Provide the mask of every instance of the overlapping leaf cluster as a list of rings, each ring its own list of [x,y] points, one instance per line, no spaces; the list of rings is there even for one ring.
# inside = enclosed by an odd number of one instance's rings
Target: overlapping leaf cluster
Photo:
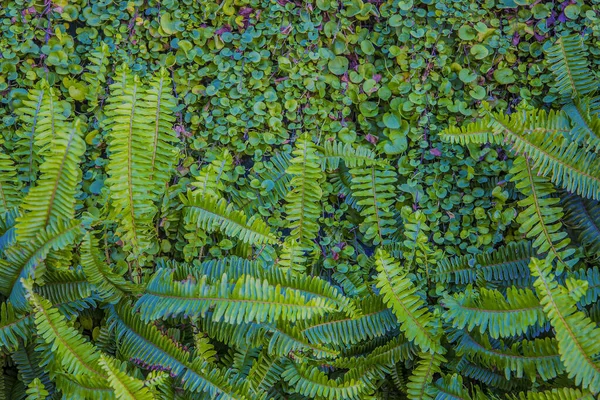
[[[421,399],[591,399],[600,392],[598,233],[599,229],[598,104],[594,74],[582,36],[571,35],[546,44],[547,67],[508,68],[517,56],[540,61],[543,37],[565,29],[556,20],[595,21],[594,6],[575,4],[552,5],[502,1],[476,5],[458,2],[250,2],[59,2],[41,5],[18,0],[8,2],[1,15],[15,21],[2,39],[14,48],[2,53],[0,90],[6,91],[0,165],[0,341],[3,364],[0,395],[8,398],[129,399],[341,399],[398,398]],[[489,92],[492,102],[473,125],[448,129],[438,136],[438,128],[476,114],[473,105]],[[544,100],[561,106],[560,112],[535,109],[550,78],[554,83]],[[511,93],[532,101],[514,110]],[[535,77],[528,86],[512,85],[525,75]],[[499,11],[504,17],[486,20],[481,15]],[[591,27],[584,32],[588,44],[597,33]],[[22,66],[16,55],[32,54]]]

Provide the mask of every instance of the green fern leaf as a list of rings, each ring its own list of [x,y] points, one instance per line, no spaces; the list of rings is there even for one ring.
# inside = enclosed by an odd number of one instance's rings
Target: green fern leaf
[[[171,84],[171,80],[168,76],[168,72],[163,68],[153,77],[141,98],[140,108],[144,110],[143,115],[152,115],[152,142],[150,156],[150,169],[146,172],[149,178],[154,184],[157,198],[165,192],[165,186],[170,179],[174,163],[177,161],[178,153],[177,149],[172,145],[178,140],[172,127],[175,120],[174,112],[177,102],[175,98],[170,92],[172,89]]]
[[[561,231],[562,226],[560,219],[563,215],[562,209],[558,204],[560,200],[554,197],[549,197],[554,191],[552,185],[544,178],[535,173],[530,161],[522,157],[518,157],[514,162],[513,167],[510,172],[513,176],[511,179],[521,193],[527,197],[518,203],[523,209],[517,217],[517,222],[521,224],[519,231],[534,240],[533,246],[539,254],[547,253],[546,259],[550,262],[557,262],[557,271],[559,275],[565,267],[571,268],[578,262],[578,258],[574,255],[575,249],[569,247],[570,240],[566,232]]]
[[[104,109],[106,116],[104,126],[109,132],[109,147],[110,155],[107,171],[109,176],[105,182],[110,190],[112,219],[119,222],[117,234],[125,244],[124,249],[132,251],[134,258],[153,251],[156,245],[153,219],[157,211],[153,203],[153,190],[156,186],[152,182],[149,175],[152,168],[152,158],[148,156],[148,149],[153,149],[156,125],[149,123],[156,120],[156,116],[144,101],[144,90],[137,76],[133,76],[124,65],[118,72],[119,80],[110,86],[111,94]]]
[[[517,395],[509,396],[509,399],[514,400],[593,400],[594,396],[588,392],[572,388],[561,388],[555,389],[537,392],[529,391],[531,392],[522,392]]]
[[[343,162],[347,168],[354,168],[366,166],[370,166],[378,164],[383,164],[381,160],[377,158],[376,154],[372,150],[362,146],[354,146],[349,143],[343,143],[335,140],[333,141],[325,141],[320,150],[322,157],[320,157],[320,163],[323,170],[335,170],[339,168],[340,162]]]
[[[407,395],[410,400],[433,400],[436,394],[435,388],[432,384],[434,375],[441,372],[440,365],[448,361],[440,354],[423,352],[418,355],[420,359],[418,362],[415,368],[414,368],[407,384]]]
[[[347,345],[352,345],[363,341],[384,335],[399,325],[393,313],[385,304],[380,297],[370,297],[359,300],[358,304],[360,312],[359,316],[349,317],[344,313],[339,312],[300,322],[302,333],[313,343],[319,344],[336,345],[342,344]]]
[[[361,212],[361,216],[366,217],[360,226],[361,232],[363,232],[366,240],[372,240],[374,245],[383,244],[383,245],[391,243],[389,236],[397,230],[396,223],[393,217],[392,208],[393,203],[396,196],[394,186],[396,182],[397,178],[395,171],[390,166],[380,167],[373,166],[369,168],[356,168],[351,170],[352,176],[352,195],[358,200],[357,204],[364,207]]]
[[[572,102],[568,103],[563,106],[563,110],[567,115],[571,123],[572,129],[569,136],[572,140],[589,148],[594,149],[597,153],[600,149],[600,119],[597,114],[598,111],[595,106],[595,102],[587,98],[576,99]]]
[[[559,352],[570,378],[574,378],[577,385],[581,385],[584,389],[588,389],[594,394],[600,392],[600,367],[595,358],[600,352],[600,343],[597,339],[600,335],[600,329],[576,307],[567,290],[556,282],[552,273],[552,265],[547,261],[541,261],[533,258],[530,264],[531,274],[537,278],[534,284],[541,303],[556,333]]]
[[[0,310],[0,348],[5,348],[10,351],[15,351],[22,341],[26,346],[31,337],[32,320],[30,315],[18,313],[10,303],[1,303]]]
[[[114,304],[125,296],[133,295],[141,291],[141,288],[124,279],[122,276],[112,271],[102,258],[98,247],[98,241],[93,235],[93,233],[87,232],[80,247],[81,253],[81,263],[85,274],[89,282],[94,285],[102,297],[104,301]]]
[[[562,197],[566,213],[565,217],[565,225],[570,228],[575,230],[578,234],[578,239],[583,245],[590,256],[600,254],[600,203],[589,199],[583,199],[578,196],[572,195]]]
[[[117,399],[122,400],[154,400],[155,398],[152,393],[144,386],[144,382],[129,375],[118,366],[116,360],[111,360],[109,357],[102,355],[99,360],[100,365],[107,375],[109,384],[115,391]]]
[[[563,36],[558,39],[553,46],[548,49],[546,53],[549,67],[556,77],[555,87],[564,101],[573,98],[581,97],[593,93],[597,86],[594,80],[594,76],[590,69],[586,58],[587,53],[584,47],[581,35],[577,34],[571,34],[573,35]]]
[[[19,184],[16,166],[10,156],[4,153],[4,149],[1,149],[0,156],[0,214],[3,214],[13,209],[19,205],[22,197]],[[2,139],[0,139],[0,146],[2,143]]]
[[[290,234],[284,244],[284,253],[290,255],[281,257],[290,262],[281,264],[285,267],[290,267],[296,270],[301,270],[305,267],[299,263],[303,261],[301,254],[311,251],[315,245],[312,241],[316,238],[319,228],[318,220],[321,212],[321,204],[322,190],[321,185],[324,180],[324,176],[320,168],[317,148],[306,134],[297,140],[290,164],[285,173],[292,176],[290,183],[291,189],[285,197],[285,210]]]
[[[527,332],[529,327],[536,325],[542,325],[546,319],[540,304],[533,292],[528,289],[519,289],[515,287],[509,287],[506,292],[506,297],[500,292],[496,290],[481,288],[478,294],[469,288],[465,291],[454,296],[444,295],[443,303],[447,310],[443,317],[456,328],[461,329],[466,327],[470,332],[477,326],[480,333],[488,332],[492,338],[507,337],[521,335]]]
[[[68,221],[74,219],[76,188],[81,178],[81,171],[79,167],[80,158],[85,151],[85,144],[82,137],[81,121],[76,119],[69,131],[56,131],[53,139],[51,148],[46,153],[44,163],[40,166],[41,176],[24,200],[21,206],[25,213],[17,218],[16,231],[18,241],[22,243],[32,240],[42,230],[47,226],[55,223],[59,220]]]
[[[222,319],[226,322],[273,322],[283,318],[288,321],[309,318],[315,315],[321,315],[328,311],[336,310],[319,297],[308,299],[300,292],[293,289],[282,290],[280,285],[271,285],[265,280],[261,280],[248,276],[241,276],[237,281],[229,283],[225,274],[220,282],[210,285],[203,279],[196,283],[188,281],[182,282],[174,281],[172,272],[167,269],[159,269],[153,276],[146,288],[144,295],[137,301],[136,308],[141,310],[143,320],[152,320],[174,315],[180,315],[198,317],[204,317],[209,309],[214,309],[213,319],[216,321]]]
[[[37,232],[37,236],[33,241],[23,244],[18,244],[6,250],[4,254],[5,259],[0,259],[0,293],[6,296],[14,307],[19,310],[23,310],[27,309],[27,302],[25,296],[25,291],[20,280],[22,278],[38,277],[42,275],[43,269],[43,261],[52,250],[57,251],[73,243],[82,233],[82,228],[78,221],[74,221],[68,225],[64,223],[53,224],[48,226],[44,231]]]
[[[46,389],[44,385],[39,378],[35,378],[28,386],[26,393],[28,394],[26,400],[34,400],[45,399],[49,396],[49,392]]]
[[[218,230],[229,236],[236,237],[245,243],[260,245],[270,243],[276,243],[276,240],[269,228],[256,214],[248,219],[242,211],[235,210],[232,204],[227,202],[224,198],[217,198],[211,195],[188,191],[187,197],[181,195],[181,200],[184,206],[184,218],[189,221],[193,221],[196,225],[202,229],[210,232]]]
[[[530,341],[524,340],[514,344],[510,348],[505,348],[502,342],[493,342],[485,335],[472,334],[465,331],[458,331],[449,338],[457,342],[455,348],[458,354],[468,356],[470,360],[474,361],[486,367],[504,371],[506,379],[510,379],[514,377],[520,378],[527,376],[534,382],[538,376],[545,380],[554,378],[563,372],[564,368],[561,363],[556,340],[550,339],[537,339]]]
[[[399,263],[393,260],[385,250],[380,249],[376,250],[377,286],[381,291],[384,301],[394,312],[400,323],[400,327],[408,339],[415,342],[423,351],[438,352],[442,350],[437,329],[437,322],[427,308],[427,305],[418,294],[416,288],[408,276],[407,271],[400,267]]]
[[[298,393],[313,399],[344,400],[359,399],[362,394],[367,390],[365,383],[353,380],[343,381],[331,380],[322,372],[318,369],[309,365],[293,363],[289,362],[282,374],[282,378]]]
[[[530,275],[528,265],[529,261],[534,254],[531,242],[525,241],[509,242],[506,246],[501,247],[490,253],[486,253],[473,256],[461,256],[442,259],[436,266],[436,270],[430,275],[433,281],[443,283],[452,283],[461,285],[472,284],[476,282],[478,275],[482,275],[485,281],[508,285],[520,283],[527,284]]]

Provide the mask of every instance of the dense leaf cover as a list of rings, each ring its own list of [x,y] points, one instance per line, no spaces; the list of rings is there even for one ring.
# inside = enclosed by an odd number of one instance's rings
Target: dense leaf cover
[[[529,399],[592,399],[600,393],[600,100],[598,90],[600,4],[575,0],[557,3],[520,0],[454,1],[408,0],[273,0],[57,1],[0,0],[0,310],[0,399]]]

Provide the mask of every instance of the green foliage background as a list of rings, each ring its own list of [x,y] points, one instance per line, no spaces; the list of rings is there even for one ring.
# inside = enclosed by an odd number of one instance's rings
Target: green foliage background
[[[509,174],[514,158],[499,142],[441,141],[440,131],[479,118],[484,100],[489,110],[512,112],[530,107],[547,108],[560,103],[562,94],[545,55],[559,36],[575,33],[582,35],[594,85],[600,57],[599,34],[600,3],[579,1],[530,3],[521,0],[459,1],[160,1],[1,1],[0,116],[2,120],[2,183],[17,183],[16,205],[4,202],[0,245],[3,253],[0,292],[9,300],[0,317],[4,357],[4,395],[8,398],[152,398],[414,398],[487,398],[532,390],[552,396],[523,398],[585,398],[598,391],[600,383],[563,368],[550,328],[536,295],[544,297],[542,283],[554,281],[545,265],[532,264],[533,279],[522,262],[537,254],[524,240],[517,214],[524,208]],[[28,150],[27,131],[37,123],[34,98],[49,87],[54,91],[56,120],[63,121],[82,152],[72,157],[81,166],[81,178],[61,186],[79,224],[62,215],[50,224],[35,225],[12,206],[35,213],[38,197],[19,203],[41,175],[36,169],[48,156],[42,139]],[[127,91],[135,85],[143,92],[139,133],[154,116],[154,93],[167,93],[160,116],[161,138],[153,185],[140,180],[135,199],[150,211],[131,217],[145,222],[142,241],[124,218],[129,205],[116,195],[127,158],[114,133],[127,128],[114,111],[136,98]],[[449,312],[440,320],[447,304],[467,304],[478,296],[491,303],[535,303],[523,321],[509,321],[480,331]],[[568,231],[588,269],[572,281],[559,280],[593,321],[597,321],[597,245]],[[278,307],[254,309],[190,301],[191,294],[212,298],[243,298],[242,287]],[[428,323],[418,329],[397,311],[406,305]],[[597,218],[598,203],[571,197],[572,207],[588,207]],[[487,275],[475,267],[498,264],[507,269]],[[14,245],[14,224],[21,237],[33,241]],[[141,157],[132,168],[142,176],[146,170]],[[453,265],[464,267],[465,275],[445,271]],[[64,346],[55,343],[62,334],[72,340]],[[282,286],[290,294],[272,301]],[[90,356],[81,366],[75,358],[83,353]],[[14,175],[7,158],[19,165]],[[262,295],[253,291],[266,281]],[[582,291],[579,278],[590,281]],[[567,228],[582,227],[570,219]]]

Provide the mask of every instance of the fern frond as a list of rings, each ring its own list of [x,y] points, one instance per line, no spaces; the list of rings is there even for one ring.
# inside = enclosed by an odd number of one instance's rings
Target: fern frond
[[[74,399],[114,400],[116,399],[113,388],[109,385],[107,380],[93,376],[82,374],[74,374],[62,373],[58,372],[55,377],[56,387],[65,398]]]
[[[522,392],[516,395],[509,396],[509,399],[514,400],[593,400],[594,396],[588,392],[573,388],[560,388],[558,389],[553,389],[545,391],[535,392],[532,391],[528,392]]]
[[[9,155],[4,153],[3,147],[0,151],[0,214],[3,214],[13,209],[19,205],[22,197],[20,185],[18,179],[17,168]],[[0,145],[2,144],[0,138]]]
[[[533,246],[539,254],[547,253],[546,259],[550,262],[557,262],[557,272],[561,273],[564,267],[572,268],[579,260],[574,256],[575,250],[569,246],[570,240],[566,232],[561,230],[562,226],[560,219],[563,215],[562,207],[558,206],[559,198],[549,197],[554,191],[552,185],[544,178],[535,174],[531,162],[523,157],[518,157],[514,162],[513,167],[510,172],[514,176],[510,179],[515,182],[517,189],[527,197],[518,203],[523,209],[517,217],[517,222],[521,224],[519,231],[527,237],[534,240]]]
[[[526,376],[535,381],[538,375],[544,380],[552,379],[564,371],[560,358],[556,341],[549,338],[529,341],[525,340],[516,343],[509,348],[504,348],[500,342],[492,344],[486,335],[471,334],[465,331],[457,331],[450,339],[457,342],[455,349],[459,355],[468,355],[470,360],[474,360],[487,367],[503,370],[506,378],[510,379],[514,376],[518,378]]]
[[[100,365],[108,377],[107,379],[110,385],[114,389],[117,400],[154,400],[155,398],[148,388],[144,386],[144,382],[129,375],[118,366],[116,360],[112,360],[107,356],[101,354],[99,361]]]
[[[278,285],[284,290],[296,290],[308,300],[315,298],[322,299],[328,307],[334,307],[351,316],[357,315],[356,306],[346,297],[341,294],[338,288],[321,278],[300,273],[290,270],[286,270],[272,266],[265,266],[263,262],[249,260],[234,256],[230,256],[216,260],[211,260],[204,262],[197,268],[191,268],[187,266],[180,266],[174,270],[174,277],[179,280],[183,280],[192,275],[197,281],[206,276],[209,282],[219,281],[224,274],[230,279],[235,281],[245,275],[249,275],[260,280],[267,280],[270,285]],[[167,267],[174,263],[167,263]]]
[[[157,210],[153,203],[153,190],[155,186],[150,179],[149,172],[152,168],[152,159],[148,153],[148,149],[153,149],[154,139],[154,127],[151,123],[156,117],[143,101],[144,90],[137,76],[132,76],[127,67],[123,66],[118,72],[119,79],[110,86],[111,94],[104,108],[106,118],[104,126],[109,132],[108,148],[111,153],[107,167],[108,177],[105,182],[110,190],[112,219],[119,222],[117,233],[124,243],[124,250],[132,250],[134,258],[152,251],[155,246],[155,234],[152,222]]]
[[[49,301],[34,293],[29,292],[29,298],[35,312],[35,324],[38,335],[49,345],[56,360],[65,370],[68,373],[76,375],[86,375],[97,378],[104,379],[106,376],[102,371],[98,362],[101,355],[92,344],[84,340],[83,336],[75,329],[67,324],[65,318]]]
[[[319,149],[322,154],[320,158],[320,163],[323,170],[335,170],[339,168],[340,162],[343,162],[347,168],[354,168],[366,166],[370,166],[378,164],[382,164],[382,160],[378,159],[377,155],[372,150],[362,146],[354,146],[349,143],[343,143],[335,140],[333,141],[325,141],[323,145]]]
[[[280,285],[272,286],[265,280],[261,280],[248,276],[241,276],[235,283],[229,283],[225,274],[221,281],[211,285],[207,284],[205,278],[196,283],[188,281],[177,282],[173,278],[173,272],[167,269],[159,269],[153,276],[147,286],[144,295],[136,302],[136,308],[141,310],[143,320],[152,320],[172,316],[204,317],[210,308],[214,310],[213,320],[217,321],[222,319],[226,322],[273,322],[283,318],[288,321],[309,318],[314,315],[321,315],[328,311],[336,310],[320,298],[307,299],[298,291],[291,289],[283,291]]]
[[[220,370],[213,366],[209,368],[209,364],[200,357],[192,362],[190,353],[179,343],[162,334],[154,325],[143,322],[137,314],[133,312],[127,304],[123,302],[109,308],[109,325],[116,327],[117,339],[121,346],[120,351],[132,360],[147,366],[160,366],[164,369],[170,370],[173,375],[181,379],[184,389],[193,393],[206,392],[214,398],[218,393],[224,399],[244,399],[237,394],[237,389],[231,385]]]
[[[415,342],[424,351],[437,352],[441,350],[435,318],[427,309],[427,305],[417,293],[417,289],[408,276],[408,272],[401,268],[398,262],[392,259],[386,251],[379,248],[376,252],[377,286],[381,291],[384,301],[394,312],[400,323],[400,327],[408,339]]]
[[[516,378],[507,379],[503,373],[498,373],[495,367],[487,368],[471,362],[467,356],[463,356],[456,366],[456,370],[464,377],[477,380],[485,385],[500,389],[506,391],[514,390],[518,386],[520,381]]]
[[[325,178],[320,166],[316,147],[307,134],[296,140],[295,148],[292,153],[294,157],[290,160],[290,164],[285,173],[292,176],[290,183],[291,189],[285,197],[285,206],[286,218],[290,232],[289,238],[286,242],[299,249],[298,252],[310,251],[314,246],[313,240],[317,235],[319,228],[318,220],[321,213],[321,204],[322,190],[321,185]],[[294,269],[299,269],[296,264]]]
[[[166,70],[163,67],[150,81],[141,98],[140,108],[144,110],[144,114],[152,117],[152,143],[150,149],[150,168],[147,172],[149,179],[154,185],[154,190],[157,199],[165,190],[165,186],[170,179],[173,171],[173,165],[177,162],[178,152],[173,144],[178,140],[172,127],[175,120],[174,111],[177,104],[177,101],[171,93],[172,88],[171,81]]]
[[[358,307],[361,313],[354,317],[349,317],[343,313],[333,313],[326,316],[300,322],[302,332],[312,343],[323,344],[340,344],[349,345],[356,344],[362,341],[385,335],[385,333],[397,327],[398,323],[393,313],[385,304],[380,297],[375,297],[369,296],[357,302]]]
[[[272,243],[276,243],[276,239],[266,224],[260,218],[257,213],[248,219],[242,211],[235,210],[232,204],[227,202],[224,198],[218,198],[211,195],[188,191],[187,196],[181,196],[181,200],[184,206],[184,218],[204,230],[211,232],[218,230],[229,236],[235,237],[246,243],[257,245]]]
[[[74,221],[69,224],[61,223],[50,225],[40,232],[37,232],[37,236],[33,241],[23,244],[18,244],[6,250],[4,254],[5,259],[0,259],[0,293],[8,297],[9,300],[16,309],[23,310],[27,308],[27,303],[25,297],[25,291],[19,279],[36,276],[42,274],[36,273],[36,269],[42,268],[40,265],[51,250],[59,250],[73,243],[82,232],[82,228],[78,221]]]
[[[47,81],[43,80],[28,92],[27,98],[23,102],[23,107],[19,107],[16,111],[22,124],[16,135],[17,140],[12,155],[16,160],[20,160],[17,165],[20,178],[31,184],[36,178],[41,160],[51,142],[58,133],[68,131],[68,126],[64,112],[64,108],[60,102],[54,90]]]
[[[600,203],[589,199],[583,199],[578,196],[573,195],[563,196],[563,203],[566,212],[565,219],[565,225],[570,228],[575,230],[578,234],[578,239],[585,248],[588,254],[592,256],[600,254]]]
[[[234,167],[232,154],[226,148],[217,158],[201,169],[200,174],[196,177],[196,181],[191,184],[197,188],[196,192],[212,195],[216,197],[221,197],[225,188],[226,182],[232,181],[229,176]]]
[[[548,49],[546,53],[547,57],[547,62],[556,79],[555,87],[564,101],[574,98],[581,97],[593,93],[596,89],[597,85],[594,79],[594,75],[588,66],[587,55],[581,35],[577,34],[559,37],[553,46]]]
[[[528,281],[530,276],[528,265],[529,261],[534,254],[531,242],[525,241],[509,242],[506,246],[499,248],[490,253],[479,254],[474,256],[461,256],[444,258],[436,265],[435,271],[429,275],[435,282],[448,283],[453,283],[463,285],[475,283],[480,273],[486,281],[490,281],[502,283],[510,285],[519,282]]]
[[[534,110],[515,114],[509,117],[498,114],[493,118],[492,123],[498,131],[502,131],[507,135],[505,139],[511,144],[511,151],[516,154],[525,154],[531,161],[532,167],[541,175],[548,177],[554,184],[582,196],[598,200],[600,196],[600,161],[596,153],[583,151],[578,147],[577,143],[565,139],[563,135],[555,132],[553,113],[547,113],[542,110]]]
[[[397,229],[392,210],[392,206],[395,198],[395,185],[397,178],[395,171],[391,166],[387,165],[383,167],[374,166],[363,168],[356,168],[351,170],[352,178],[352,196],[358,199],[357,204],[364,207],[361,212],[361,216],[366,217],[360,227],[361,231],[365,236],[365,240],[372,240],[374,245],[390,243],[389,235],[393,234]]]
[[[82,80],[88,83],[88,90],[86,96],[90,110],[94,110],[98,105],[99,100],[102,96],[104,89],[104,85],[106,82],[107,68],[109,61],[110,50],[108,46],[105,42],[101,42],[100,46],[97,47],[88,54],[87,59],[90,62],[86,68],[86,72],[82,73]]]
[[[444,141],[463,145],[476,144],[483,144],[487,143],[496,144],[501,144],[502,139],[500,135],[498,135],[489,127],[490,119],[485,117],[482,117],[473,122],[464,125],[460,127],[450,126],[443,130],[440,134],[440,138]]]
[[[49,392],[39,378],[35,378],[32,382],[28,384],[27,392],[27,396],[26,400],[34,400],[45,399],[49,396]]]
[[[553,267],[546,261],[542,261],[532,258],[530,265],[532,275],[537,278],[534,284],[541,303],[555,331],[562,362],[565,366],[570,378],[574,378],[576,384],[595,393],[600,392],[600,365],[595,357],[600,353],[600,343],[597,339],[600,335],[600,328],[583,313],[579,311],[569,295],[568,291],[557,283],[551,271]]]
[[[456,400],[454,399],[472,400],[470,393],[464,385],[462,377],[456,374],[451,375],[445,375],[437,380],[434,385],[434,389],[437,393],[435,399],[438,400]]]
[[[600,148],[600,119],[596,113],[598,110],[594,109],[592,100],[586,98],[581,99],[575,99],[563,106],[563,110],[567,115],[571,122],[572,129],[569,136],[571,140],[583,145],[587,148],[593,149],[597,152]]]
[[[79,167],[80,160],[85,151],[85,143],[82,137],[81,121],[77,118],[68,131],[56,131],[50,149],[46,152],[44,161],[40,168],[41,176],[25,198],[21,206],[25,212],[17,218],[16,231],[18,241],[24,243],[35,238],[39,231],[60,220],[71,221],[74,217],[76,188],[81,178],[81,171]]]
[[[272,335],[268,342],[267,348],[270,355],[277,356],[286,356],[291,352],[297,352],[299,351],[314,355],[315,358],[335,358],[340,352],[319,344],[313,344],[305,337],[297,326],[289,326],[284,322],[269,327]]]
[[[448,361],[439,353],[435,353],[421,352],[419,355],[419,360],[412,372],[407,383],[407,394],[409,399],[414,400],[433,400],[436,393],[435,389],[432,384],[434,375],[441,372],[441,364]]]
[[[22,341],[26,346],[31,337],[32,320],[30,315],[18,313],[10,303],[1,303],[0,310],[0,346],[3,350],[14,351],[20,344]]]
[[[279,381],[284,370],[283,357],[274,357],[268,354],[266,350],[263,349],[255,363],[254,363],[248,376],[251,388],[256,392],[260,392],[265,391],[271,388]]]
[[[591,305],[596,303],[600,297],[600,268],[596,266],[592,268],[578,270],[573,272],[572,275],[573,278],[578,279],[586,283],[587,287],[582,297],[578,302],[580,305],[585,306]]]
[[[525,334],[531,326],[543,324],[546,319],[540,304],[534,293],[528,289],[519,289],[515,287],[508,287],[505,297],[500,291],[483,288],[477,293],[470,288],[463,292],[452,296],[445,294],[443,300],[443,305],[447,309],[443,317],[454,327],[460,329],[466,328],[471,332],[476,326],[481,334],[488,332],[492,338],[507,337]]]
[[[85,274],[90,283],[94,285],[102,297],[104,301],[115,304],[123,297],[135,294],[142,290],[140,287],[126,280],[120,275],[111,270],[104,260],[99,250],[98,240],[93,235],[93,233],[87,232],[80,247],[81,255],[81,263]]]
[[[315,399],[342,400],[360,399],[362,394],[369,388],[361,381],[353,381],[355,380],[343,381],[331,380],[325,374],[315,367],[309,365],[293,363],[289,362],[282,374],[282,378],[298,393],[304,396]]]

